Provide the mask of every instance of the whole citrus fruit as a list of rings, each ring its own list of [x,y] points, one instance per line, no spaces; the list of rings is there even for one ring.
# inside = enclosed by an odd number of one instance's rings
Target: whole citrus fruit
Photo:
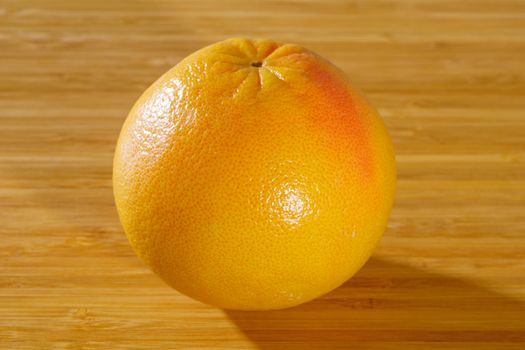
[[[342,72],[320,56],[300,46],[265,40],[231,39],[201,49],[183,60],[149,87],[135,104],[123,126],[115,153],[113,178],[115,199],[122,224],[134,250],[147,265],[170,285],[186,295],[219,307],[244,310],[285,308],[311,300],[341,285],[360,268],[371,254],[384,230],[392,204],[395,185],[395,160],[387,132],[377,113],[347,82]]]

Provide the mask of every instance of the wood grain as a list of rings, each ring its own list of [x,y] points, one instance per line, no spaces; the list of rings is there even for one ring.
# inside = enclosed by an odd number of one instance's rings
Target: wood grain
[[[525,349],[525,2],[516,0],[442,1],[407,0],[341,1],[236,1],[4,1],[0,3],[0,349],[164,349],[203,348],[247,349]],[[232,36],[265,37],[303,44],[337,63],[379,108],[392,135],[398,156],[399,184],[394,211],[385,236],[371,261],[343,287],[313,302],[290,310],[257,313],[227,312],[203,305],[171,290],[141,264],[131,251],[117,219],[111,192],[111,160],[118,131],[132,103],[149,84],[187,54],[207,44]]]

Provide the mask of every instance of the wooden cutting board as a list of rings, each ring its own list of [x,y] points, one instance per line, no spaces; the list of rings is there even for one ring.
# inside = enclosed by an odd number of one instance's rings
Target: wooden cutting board
[[[321,1],[156,1],[3,1],[0,9],[0,349],[400,349],[525,349],[525,2],[516,0],[442,1],[403,0]],[[399,180],[395,206],[385,237],[367,265],[341,288],[313,302],[289,310],[253,313],[224,311],[198,303],[169,288],[142,265],[132,252],[119,224],[112,197],[111,164],[116,138],[127,111],[145,88],[180,59],[204,45],[232,36],[264,37],[303,44],[338,64],[377,106],[390,131],[398,154]]]

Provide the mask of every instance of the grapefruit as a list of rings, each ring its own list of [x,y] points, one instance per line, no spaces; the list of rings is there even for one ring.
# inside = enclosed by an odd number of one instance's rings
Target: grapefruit
[[[136,254],[167,283],[186,295],[221,308],[251,310],[286,308],[309,301],[338,287],[353,275],[370,256],[384,231],[392,204],[396,177],[394,154],[386,129],[376,111],[349,84],[344,74],[328,61],[299,45],[278,43],[270,40],[229,39],[204,48],[190,55],[154,82],[135,103],[123,126],[115,152],[113,177],[114,195],[121,223]]]

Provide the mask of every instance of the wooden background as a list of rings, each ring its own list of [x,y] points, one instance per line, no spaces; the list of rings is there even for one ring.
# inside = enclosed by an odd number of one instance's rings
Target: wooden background
[[[241,1],[237,0],[205,1],[1,1],[0,9],[0,349],[180,349],[189,348],[262,349],[525,349],[525,0],[483,0]],[[232,36],[264,37],[303,44],[340,65],[380,110],[392,135],[397,152],[399,183],[395,206],[385,237],[370,262],[346,285],[315,301],[289,310],[255,313],[222,311],[186,298],[169,288],[145,268],[134,255],[119,225],[112,197],[111,182],[112,155],[119,129],[132,103],[150,83],[185,56],[204,45]]]

